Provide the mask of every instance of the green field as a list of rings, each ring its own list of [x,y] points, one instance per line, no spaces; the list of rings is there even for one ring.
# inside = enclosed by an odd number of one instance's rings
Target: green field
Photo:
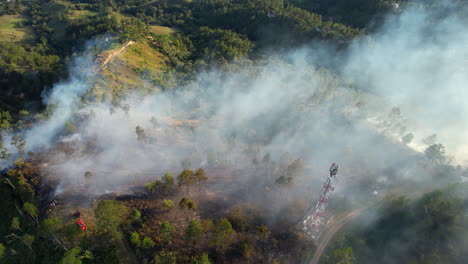
[[[23,27],[19,27],[24,20],[20,15],[4,15],[0,17],[0,41],[5,42],[22,42],[26,41],[32,37],[32,31],[28,29]]]
[[[150,26],[150,31],[156,34],[161,35],[167,34],[171,34],[175,32],[177,32],[178,31],[173,28],[161,26]]]

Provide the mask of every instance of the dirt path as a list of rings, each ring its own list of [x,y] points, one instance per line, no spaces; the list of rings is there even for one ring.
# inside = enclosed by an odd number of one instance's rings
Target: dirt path
[[[100,71],[101,70],[106,67],[109,62],[116,57],[124,53],[127,48],[132,45],[136,43],[135,41],[131,40],[123,44],[122,47],[116,50],[110,51],[106,51],[100,54],[96,60],[97,67]]]
[[[323,233],[313,257],[309,264],[318,264],[321,257],[326,248],[334,236],[339,230],[356,216],[363,212],[367,208],[363,208],[356,210],[338,217],[331,221],[327,229]]]

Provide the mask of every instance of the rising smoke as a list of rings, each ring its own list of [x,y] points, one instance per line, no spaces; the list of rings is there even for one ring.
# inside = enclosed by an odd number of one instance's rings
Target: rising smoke
[[[393,177],[414,181],[422,181],[428,176],[422,163],[423,149],[428,146],[422,140],[436,133],[438,142],[443,143],[456,164],[463,164],[468,153],[464,140],[468,117],[463,100],[466,96],[464,89],[468,83],[466,71],[468,30],[461,21],[454,16],[441,17],[429,10],[421,8],[411,8],[397,15],[391,16],[381,29],[371,35],[352,43],[339,60],[342,64],[332,69],[318,68],[319,60],[337,61],[331,48],[313,44],[278,56],[261,65],[241,65],[241,71],[211,71],[200,74],[195,82],[172,91],[149,95],[132,94],[117,107],[106,101],[85,106],[80,103],[81,96],[91,88],[94,77],[92,70],[93,59],[86,55],[76,60],[70,81],[58,84],[44,101],[56,107],[50,119],[25,132],[28,151],[49,151],[48,160],[42,168],[46,174],[59,180],[62,187],[69,188],[86,185],[89,193],[98,194],[118,190],[122,186],[154,179],[167,171],[179,172],[184,161],[192,168],[211,166],[251,167],[254,159],[260,160],[269,152],[276,162],[287,151],[295,158],[302,158],[311,173],[306,179],[320,178],[332,161],[339,161],[348,180],[360,178],[365,170],[367,176],[385,181]],[[65,122],[73,120],[77,129],[64,133]],[[92,172],[91,184],[87,184],[83,175],[88,171]],[[401,138],[413,134],[415,139],[405,141]],[[143,133],[136,134],[136,126],[143,128]],[[69,150],[59,149],[66,144]]]

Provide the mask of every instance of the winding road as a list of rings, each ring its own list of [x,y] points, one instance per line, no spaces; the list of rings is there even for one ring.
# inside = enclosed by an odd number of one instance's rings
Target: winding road
[[[341,215],[332,219],[323,232],[321,237],[320,237],[318,242],[318,246],[311,260],[305,263],[312,264],[318,264],[321,257],[326,248],[336,233],[349,222],[355,217],[368,208],[362,208],[357,210],[356,210],[346,214]]]

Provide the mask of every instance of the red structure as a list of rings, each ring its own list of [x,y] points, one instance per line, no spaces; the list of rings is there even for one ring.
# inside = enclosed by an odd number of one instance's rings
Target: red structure
[[[76,222],[78,226],[80,229],[81,230],[86,230],[87,228],[87,227],[83,220],[79,219],[76,221]]]
[[[339,166],[333,162],[329,170],[329,175],[325,182],[319,199],[315,207],[316,208],[311,208],[301,222],[300,227],[307,235],[313,239],[317,238],[324,223],[324,212],[327,206],[330,193],[334,190],[334,186],[333,186]]]

